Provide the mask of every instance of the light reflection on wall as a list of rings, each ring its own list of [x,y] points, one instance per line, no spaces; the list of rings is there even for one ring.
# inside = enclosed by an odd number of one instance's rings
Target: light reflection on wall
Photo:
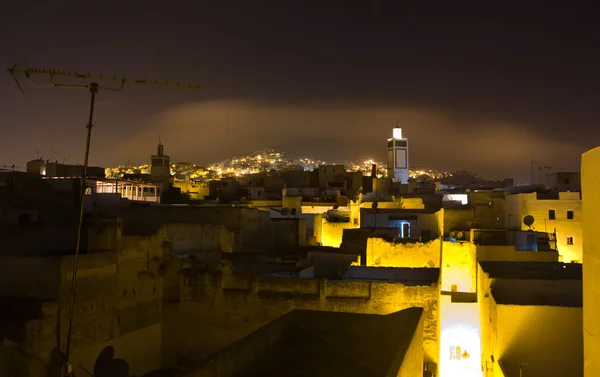
[[[482,377],[480,358],[481,360],[481,354],[480,337],[478,329],[468,326],[457,325],[442,330],[440,347],[441,351],[440,360],[440,377]]]
[[[445,194],[443,200],[446,201],[460,201],[462,205],[467,205],[468,203],[468,195],[466,194]]]
[[[452,302],[451,296],[443,293],[440,298],[440,325],[441,329],[440,334],[440,377],[483,377],[481,361],[481,340],[479,307],[477,302]]]

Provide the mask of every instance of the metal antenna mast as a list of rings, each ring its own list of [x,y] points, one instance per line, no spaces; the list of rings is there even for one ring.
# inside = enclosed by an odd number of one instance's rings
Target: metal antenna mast
[[[84,89],[88,89],[91,95],[88,121],[86,125],[87,133],[84,162],[81,181],[80,196],[80,207],[76,246],[74,255],[72,273],[73,272],[70,296],[66,342],[65,353],[65,363],[63,366],[63,375],[68,376],[72,375],[72,367],[70,360],[71,339],[75,294],[77,282],[78,257],[81,243],[81,235],[84,213],[84,199],[86,191],[86,179],[88,164],[96,94],[101,90],[118,91],[123,90],[125,83],[140,84],[147,84],[152,85],[195,90],[199,89],[199,85],[182,85],[179,83],[160,82],[156,80],[152,81],[148,81],[144,78],[140,79],[131,79],[124,77],[97,75],[86,74],[75,71],[68,71],[52,69],[29,68],[21,69],[15,65],[7,70],[11,75],[20,91],[25,93],[19,82],[17,75],[23,75],[31,85],[38,87],[54,87]],[[67,77],[85,80],[89,80],[89,84],[76,84],[56,83],[55,77]],[[35,75],[49,77],[50,84],[42,85],[37,85],[31,82],[31,77]],[[100,86],[97,81],[111,81],[119,83],[120,85],[113,87]]]

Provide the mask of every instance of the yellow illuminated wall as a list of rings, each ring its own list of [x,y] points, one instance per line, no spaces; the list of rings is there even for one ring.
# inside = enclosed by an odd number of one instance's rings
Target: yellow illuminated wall
[[[584,364],[584,377],[595,377],[600,376],[600,267],[600,241],[599,237],[600,217],[600,146],[587,152],[582,155],[582,185],[583,219],[583,310]]]
[[[354,229],[359,227],[354,225],[350,222],[328,222],[322,219],[322,245],[332,247],[340,247],[342,242],[343,230],[346,229]]]
[[[563,257],[563,261],[567,263],[574,261],[581,263],[583,242],[582,238],[582,206],[579,192],[561,192],[558,199],[538,199],[536,193],[525,193],[507,196],[505,203],[506,220],[507,226],[524,230],[529,230],[528,226],[523,223],[524,216],[532,215],[535,220],[533,228],[538,231],[552,233],[556,228],[557,236],[557,243],[559,254]],[[555,220],[549,219],[550,210],[555,212]],[[572,211],[574,216],[570,220],[567,215],[567,211]]]
[[[442,295],[440,301],[441,330],[440,339],[440,370],[439,377],[479,377],[483,376],[481,368],[481,346],[479,306],[477,302],[471,302],[465,303],[451,302],[451,295]]]
[[[451,291],[455,288],[457,292],[475,292],[476,284],[476,272],[477,268],[476,255],[476,245],[470,242],[459,242],[443,241],[442,267],[442,278],[441,287],[442,291]]]
[[[369,238],[367,241],[367,249],[366,262],[367,266],[384,267],[426,267],[435,268],[439,267],[441,247],[441,241],[436,239],[426,243],[394,243],[381,238]]]

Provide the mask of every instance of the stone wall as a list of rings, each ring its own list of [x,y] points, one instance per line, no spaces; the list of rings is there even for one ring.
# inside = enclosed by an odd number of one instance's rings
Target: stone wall
[[[176,255],[192,254],[196,257],[201,258],[218,259],[221,252],[234,252],[235,236],[233,232],[227,230],[224,225],[203,224],[195,223],[170,223],[164,225],[166,232],[171,251]]]
[[[222,225],[228,230],[235,234],[235,249],[254,250],[263,250],[272,246],[270,217],[269,213],[255,208],[226,206],[168,206],[140,204],[135,204],[121,208],[119,215],[123,220],[123,235],[140,235],[149,236],[155,234],[162,225],[169,223],[188,223]]]
[[[378,267],[412,267],[417,268],[421,267],[440,268],[441,240],[435,239],[426,243],[417,242],[413,243],[391,242],[381,238],[369,238],[367,241],[367,250],[366,265]]]
[[[92,254],[81,254],[79,258],[72,330],[71,357],[78,375],[85,373],[81,367],[91,371],[100,350],[110,344],[116,349],[116,357],[123,358],[129,362],[132,373],[139,375],[160,367],[162,300],[166,230],[162,229],[152,237],[122,237],[122,252],[107,252]],[[29,375],[34,376],[44,375],[46,366],[55,347],[65,348],[72,277],[73,256],[50,258],[23,258],[19,261],[29,276],[4,275],[5,280],[12,276],[11,291],[4,289],[3,295],[24,294],[35,299],[38,306],[38,318],[23,319],[14,326],[22,326],[24,336],[15,339],[23,349],[27,350]]]
[[[331,311],[371,314],[387,314],[411,307],[424,307],[424,335],[425,361],[438,363],[438,307],[439,289],[437,285],[407,285],[397,282],[344,281],[340,282],[312,279],[269,277],[251,277],[229,274],[204,273],[187,270],[182,275],[180,283],[180,301],[176,303],[166,303],[164,307],[163,334],[163,352],[165,366],[183,365],[194,369],[194,364],[278,318],[295,309]]]

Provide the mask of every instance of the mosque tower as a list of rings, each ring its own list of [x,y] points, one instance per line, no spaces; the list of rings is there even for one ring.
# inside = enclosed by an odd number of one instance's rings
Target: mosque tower
[[[170,157],[164,154],[164,149],[159,136],[159,142],[157,148],[157,154],[151,156],[151,179],[155,181],[168,184],[171,176],[170,165]]]
[[[389,138],[387,142],[387,159],[388,177],[392,178],[393,180],[402,184],[407,184],[409,177],[408,140],[402,136],[402,129],[397,125],[393,130],[392,138]]]

